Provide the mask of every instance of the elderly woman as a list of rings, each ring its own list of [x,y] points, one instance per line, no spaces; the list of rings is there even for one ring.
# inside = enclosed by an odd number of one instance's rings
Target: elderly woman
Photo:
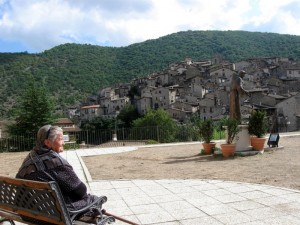
[[[65,201],[66,205],[69,210],[76,210],[84,207],[97,199],[98,197],[93,195],[87,194],[87,190],[86,186],[78,177],[75,173],[71,165],[63,158],[58,154],[63,151],[64,142],[62,129],[56,126],[46,125],[39,129],[37,136],[36,146],[32,149],[25,159],[16,176],[17,178],[40,181],[46,182],[51,181],[55,181],[59,186]]]

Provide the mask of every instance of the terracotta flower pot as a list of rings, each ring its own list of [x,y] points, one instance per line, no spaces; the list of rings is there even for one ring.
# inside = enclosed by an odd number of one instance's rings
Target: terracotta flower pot
[[[266,143],[266,138],[263,138],[251,137],[251,146],[252,146],[254,150],[261,151],[264,149],[265,141]]]
[[[224,158],[228,158],[230,156],[234,156],[236,145],[237,144],[222,144],[220,145],[221,147],[222,153]]]
[[[206,155],[212,154],[212,147],[213,149],[216,145],[216,143],[215,142],[212,142],[208,143],[202,143],[204,151]]]

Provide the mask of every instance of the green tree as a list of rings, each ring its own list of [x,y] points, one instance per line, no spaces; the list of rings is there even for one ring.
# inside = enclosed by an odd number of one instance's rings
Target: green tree
[[[31,77],[27,86],[24,93],[17,104],[15,112],[15,123],[11,124],[8,128],[10,135],[35,135],[40,127],[47,124],[52,124],[54,121],[54,105],[44,86],[40,86],[36,83],[32,77]]]
[[[157,134],[156,136],[159,142],[170,142],[175,141],[176,135],[178,131],[178,128],[176,123],[168,113],[164,110],[160,108],[161,109],[155,110],[151,110],[147,112],[145,116],[141,118],[139,118],[133,121],[133,127],[136,128],[144,128],[140,133],[140,135],[145,135],[143,136],[147,137],[147,133],[149,133],[151,128],[152,131],[154,126],[156,129]]]
[[[82,122],[81,127],[82,129],[87,130],[105,130],[103,129],[112,130],[114,128],[115,124],[115,119],[106,119],[101,117],[97,117],[90,121],[86,121]]]
[[[117,119],[122,121],[123,123],[122,125],[126,128],[130,128],[132,126],[132,122],[140,117],[136,108],[132,105],[127,105],[121,110],[119,115],[118,115]]]

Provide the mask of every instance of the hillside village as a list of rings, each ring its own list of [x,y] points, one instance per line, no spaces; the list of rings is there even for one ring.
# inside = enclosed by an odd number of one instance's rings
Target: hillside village
[[[80,113],[74,109],[71,113],[71,117],[76,115],[80,117],[80,121],[91,120],[97,117],[112,118],[116,117],[121,110],[128,104],[134,105],[142,116],[151,109],[163,108],[177,121],[183,123],[187,121],[193,114],[197,113],[201,119],[211,118],[217,120],[229,114],[229,94],[231,77],[236,71],[245,70],[247,74],[244,78],[243,88],[250,92],[250,97],[246,96],[242,97],[242,118],[247,119],[252,109],[265,109],[268,114],[269,127],[272,132],[292,131],[300,129],[300,64],[287,58],[257,58],[249,59],[233,63],[226,62],[221,56],[216,56],[212,61],[193,61],[191,58],[187,58],[183,61],[171,64],[168,68],[163,71],[157,72],[145,77],[135,79],[129,84],[117,84],[113,87],[108,87],[99,91],[97,95],[89,97],[86,101],[80,108]]]

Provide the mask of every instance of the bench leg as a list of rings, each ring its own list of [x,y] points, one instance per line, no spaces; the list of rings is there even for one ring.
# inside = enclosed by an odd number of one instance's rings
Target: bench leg
[[[12,225],[15,225],[14,221],[9,219],[3,218],[5,219],[0,219],[0,224],[2,224],[4,222],[8,222]]]

